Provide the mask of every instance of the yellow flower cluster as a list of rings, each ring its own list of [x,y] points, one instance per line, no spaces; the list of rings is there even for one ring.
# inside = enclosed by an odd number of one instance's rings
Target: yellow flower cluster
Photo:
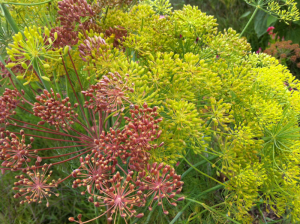
[[[295,118],[300,111],[299,84],[285,67],[279,64],[277,60],[264,54],[250,54],[250,46],[245,39],[240,39],[234,30],[230,29],[221,32],[217,31],[215,19],[204,14],[195,7],[185,6],[182,10],[171,12],[166,18],[160,18],[148,5],[137,5],[128,13],[117,10],[108,12],[104,27],[114,27],[119,25],[125,28],[129,33],[123,44],[125,52],[112,49],[106,52],[106,57],[100,56],[95,59],[96,69],[100,78],[108,71],[117,71],[123,75],[128,74],[128,78],[134,85],[135,93],[129,96],[131,101],[140,105],[145,101],[152,105],[160,106],[158,112],[164,119],[161,125],[163,131],[159,140],[164,142],[164,146],[152,151],[152,160],[173,164],[189,150],[199,154],[219,155],[220,171],[228,178],[226,202],[230,216],[244,223],[251,223],[251,217],[247,213],[253,205],[262,199],[277,215],[281,215],[285,210],[284,206],[288,203],[293,211],[291,215],[296,221],[300,214],[296,208],[298,187],[296,176],[291,174],[293,169],[297,170],[300,150],[299,132]],[[285,197],[287,191],[291,197]],[[287,83],[292,89],[287,88]],[[276,206],[272,204],[276,200]],[[276,188],[276,199],[274,197]]]
[[[42,74],[40,69],[39,64],[45,69],[50,68],[50,66],[47,62],[47,60],[61,61],[61,55],[62,49],[55,50],[55,51],[51,49],[53,43],[50,37],[49,39],[50,32],[46,26],[43,31],[40,27],[32,26],[24,29],[24,34],[20,33],[13,35],[13,43],[7,46],[11,47],[6,49],[9,56],[13,63],[9,63],[6,67],[11,68],[17,65],[20,65],[26,70],[23,76],[18,77],[21,79],[25,77],[28,81],[24,83],[24,85],[28,84],[32,81],[36,81],[39,75],[42,79],[49,81],[49,78],[45,76],[41,76],[40,74]],[[30,77],[26,77],[27,71],[31,66],[38,72],[36,77],[33,73]]]

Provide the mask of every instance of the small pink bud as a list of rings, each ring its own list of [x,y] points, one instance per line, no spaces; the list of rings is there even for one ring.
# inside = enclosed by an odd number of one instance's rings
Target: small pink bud
[[[138,218],[140,218],[144,216],[144,213],[139,213],[139,214],[135,216]]]
[[[181,197],[177,199],[177,201],[181,201],[185,200],[185,197]]]

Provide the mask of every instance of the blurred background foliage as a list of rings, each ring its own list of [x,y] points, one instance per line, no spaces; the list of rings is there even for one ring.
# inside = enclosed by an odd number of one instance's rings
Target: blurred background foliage
[[[243,35],[251,45],[252,51],[255,52],[263,52],[275,57],[284,65],[288,67],[290,71],[296,78],[300,79],[300,60],[295,60],[291,58],[295,55],[299,56],[299,54],[293,50],[285,49],[285,41],[291,41],[290,45],[295,49],[299,47],[300,41],[300,21],[292,21],[287,24],[259,9],[249,27]],[[173,10],[181,9],[185,4],[189,4],[193,6],[197,6],[201,11],[213,16],[217,19],[218,27],[219,31],[222,31],[231,27],[239,33],[241,33],[249,20],[255,9],[253,6],[249,5],[243,0],[170,0]],[[276,28],[273,30],[274,36],[270,35],[266,30],[270,27]],[[270,49],[275,48],[276,54],[278,50],[278,57],[274,54],[270,54]],[[300,9],[300,0],[295,0],[298,9]],[[283,58],[281,57],[284,52]]]
[[[244,1],[240,0],[169,0],[172,4],[173,9],[181,9],[184,4],[188,4],[197,6],[202,11],[207,13],[207,15],[212,15],[216,18],[219,25],[218,27],[220,31],[231,27],[239,33],[242,31],[252,14],[255,9]],[[260,10],[259,10],[250,26],[246,31],[244,35],[247,39],[251,46],[253,51],[257,51],[259,48],[266,49],[268,45],[270,38],[267,32],[267,28],[271,26],[275,27],[274,33],[278,33],[278,36],[283,37],[287,40],[292,40],[293,43],[300,43],[300,21],[292,22],[287,24]],[[300,0],[296,0],[298,8],[300,8]]]

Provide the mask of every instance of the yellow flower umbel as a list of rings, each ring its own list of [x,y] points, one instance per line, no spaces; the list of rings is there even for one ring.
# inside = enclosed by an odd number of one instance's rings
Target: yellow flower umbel
[[[49,78],[43,75],[43,71],[40,70],[42,64],[42,68],[48,68],[50,67],[47,61],[50,60],[61,61],[61,53],[62,49],[54,50],[52,48],[53,41],[49,37],[50,34],[48,28],[44,27],[44,33],[42,33],[42,29],[34,26],[27,28],[26,26],[24,32],[24,37],[20,32],[13,36],[13,43],[8,45],[11,47],[6,49],[9,56],[14,63],[10,63],[5,67],[11,68],[17,65],[21,65],[27,71],[31,67],[35,68],[36,76],[41,82],[41,78],[49,82]],[[34,81],[34,77],[30,77],[24,85],[28,84],[32,81]],[[23,76],[17,77],[21,79],[26,77],[26,71]]]
[[[297,4],[298,3],[293,0],[282,0],[278,1],[272,0],[245,0],[245,2],[257,8],[259,8],[273,16],[279,18],[279,19],[285,21],[288,25],[288,22],[292,21],[296,21],[299,20],[299,11],[297,8]],[[287,10],[283,9],[287,7]]]
[[[144,4],[149,5],[157,14],[162,15],[166,15],[170,13],[172,9],[171,4],[169,0],[145,0],[141,3]]]

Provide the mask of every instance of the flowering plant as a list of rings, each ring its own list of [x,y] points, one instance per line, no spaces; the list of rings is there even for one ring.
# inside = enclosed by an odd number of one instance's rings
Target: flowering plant
[[[16,15],[9,13],[11,8],[1,5],[6,14],[6,20],[16,32],[6,50],[7,55],[2,59],[2,94],[0,98],[0,123],[1,127],[0,154],[2,175],[9,177],[10,173],[21,172],[13,189],[22,204],[46,203],[51,210],[54,200],[50,196],[54,194],[59,198],[67,194],[58,193],[71,186],[77,197],[85,199],[90,204],[72,205],[80,212],[67,210],[69,222],[143,223],[208,222],[252,223],[256,218],[254,208],[262,212],[258,219],[264,220],[272,215],[292,223],[299,222],[299,130],[297,117],[300,111],[299,82],[275,59],[265,54],[251,54],[249,44],[232,29],[219,32],[214,18],[203,13],[196,7],[187,6],[161,17],[152,4],[136,4],[132,1],[104,1],[62,0],[55,5],[55,19],[50,23],[22,28],[25,24],[16,21]]]

